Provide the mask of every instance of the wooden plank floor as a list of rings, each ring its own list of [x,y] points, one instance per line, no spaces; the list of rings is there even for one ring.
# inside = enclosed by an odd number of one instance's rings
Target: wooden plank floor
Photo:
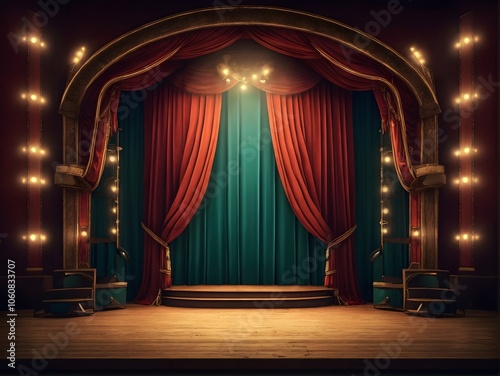
[[[98,312],[94,316],[67,318],[34,318],[31,311],[21,311],[16,320],[16,356],[18,364],[34,365],[37,359],[47,359],[46,370],[79,368],[143,369],[231,369],[244,362],[246,368],[287,369],[345,369],[362,372],[371,366],[377,369],[420,369],[424,370],[475,369],[491,370],[498,366],[500,334],[498,312],[478,311],[467,311],[465,317],[433,318],[408,316],[401,312],[375,309],[371,305],[353,306],[337,306],[295,309],[199,309],[158,306],[151,307],[129,304],[126,309]],[[6,320],[2,320],[1,333],[7,333]]]

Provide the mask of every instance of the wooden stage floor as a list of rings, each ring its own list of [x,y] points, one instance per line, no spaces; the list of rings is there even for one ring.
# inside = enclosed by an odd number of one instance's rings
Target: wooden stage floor
[[[68,318],[34,318],[31,311],[19,311],[15,327],[16,366],[22,366],[40,373],[56,371],[74,375],[76,371],[138,372],[142,374],[155,371],[168,375],[172,372],[218,370],[233,371],[238,374],[238,369],[250,371],[310,371],[330,374],[363,375],[379,375],[388,370],[392,372],[411,372],[415,374],[475,372],[496,372],[498,368],[500,334],[498,312],[486,311],[467,311],[464,316],[433,318],[409,316],[401,312],[376,309],[371,305],[286,309],[200,309],[159,306],[143,306],[130,304],[124,309],[99,312],[92,316]],[[7,324],[4,318],[0,328],[6,343]],[[6,369],[5,356],[2,369]]]

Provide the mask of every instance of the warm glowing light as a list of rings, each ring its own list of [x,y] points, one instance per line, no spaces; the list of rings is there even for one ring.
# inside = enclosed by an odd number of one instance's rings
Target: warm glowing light
[[[386,163],[390,163],[391,161],[391,160],[390,156],[385,156],[384,161]]]
[[[113,207],[112,212],[116,214],[117,212],[117,208],[115,207]]]
[[[258,75],[254,73],[253,75],[252,73],[252,78],[253,80],[257,80],[258,76]]]
[[[37,149],[36,147],[31,147],[30,150],[32,153],[36,153]]]
[[[465,44],[469,44],[470,42],[470,38],[469,37],[465,37],[463,40]]]
[[[27,181],[27,179],[26,178],[22,178],[22,182],[24,185]]]
[[[474,235],[474,239],[477,240],[479,240],[479,235]]]
[[[40,46],[43,47],[45,47],[45,43],[44,42],[40,42]]]
[[[112,228],[111,231],[114,235],[115,234],[117,233],[117,229],[116,228]]]
[[[37,101],[37,95],[35,94],[31,94],[30,97],[30,99],[35,101],[36,99]]]
[[[225,80],[228,85],[231,81],[231,78],[227,77]]]
[[[38,241],[42,242],[46,241],[47,238],[45,234],[42,233],[38,234],[36,233],[32,233],[28,235],[23,235],[22,238],[24,240],[29,240],[33,242]]]
[[[229,76],[229,69],[228,68],[224,68],[222,71],[223,74],[227,76],[228,74]]]
[[[457,97],[455,100],[456,105],[457,104],[460,104],[461,103],[461,99]]]
[[[382,185],[381,191],[385,193],[389,191],[389,187],[385,185],[383,187]]]
[[[464,183],[468,183],[469,182],[469,178],[467,177],[462,177],[462,182]]]
[[[474,39],[475,42],[478,42],[479,40],[479,36],[475,36]]]
[[[111,188],[112,193],[113,192],[117,192],[117,187],[113,185]]]
[[[414,230],[412,234],[414,234],[412,235],[416,237],[420,236],[420,234],[419,230]]]
[[[411,52],[415,51],[415,48],[414,47],[410,47],[410,51],[413,51]]]
[[[37,182],[37,178],[35,177],[31,177],[30,180],[30,182],[35,183]]]
[[[461,43],[457,42],[455,45],[456,48],[460,48],[461,47]]]
[[[26,93],[22,93],[21,96],[22,99],[26,99],[27,97]]]
[[[455,156],[460,156],[461,153],[460,150],[456,150],[454,153]]]
[[[81,47],[75,54],[73,58],[73,63],[75,64],[79,63],[81,59],[82,59],[84,55],[85,47]]]
[[[87,231],[83,230],[83,232],[82,230],[80,234],[81,236],[82,237],[87,237],[88,235]]]
[[[247,89],[247,85],[246,84],[242,84],[241,87],[242,90],[246,90]]]
[[[456,235],[455,238],[456,240],[460,240],[460,235]]]
[[[38,42],[38,38],[34,37],[31,37],[30,41],[33,45],[34,44]]]
[[[466,233],[465,233],[463,234],[462,235],[462,239],[467,240],[469,237],[470,236]]]
[[[470,149],[469,147],[466,147],[462,150],[464,150],[464,153],[469,154],[471,150]]]
[[[262,70],[263,75],[266,76],[270,73],[270,70],[266,68]]]
[[[458,185],[459,183],[460,185],[460,180],[459,179],[455,179],[454,182],[454,183]]]
[[[387,234],[388,233],[388,229],[387,228],[383,228],[382,233]]]
[[[109,158],[109,161],[113,163],[114,163],[118,160],[117,159],[115,155],[111,155]]]
[[[466,92],[463,96],[464,101],[465,100],[469,100],[470,99],[470,95],[467,93]]]
[[[388,214],[389,213],[389,209],[388,208],[384,208],[383,210],[383,214]]]

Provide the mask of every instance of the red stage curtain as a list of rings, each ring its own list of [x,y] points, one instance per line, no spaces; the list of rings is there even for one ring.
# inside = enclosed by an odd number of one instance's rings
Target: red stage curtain
[[[352,124],[352,105],[350,93],[342,89],[323,81],[310,90],[296,95],[286,95],[268,94],[267,99],[269,110],[271,132],[278,170],[287,196],[294,212],[307,230],[324,242],[329,243],[355,226],[355,205],[354,158]],[[338,245],[329,258],[328,269],[339,276],[336,280],[330,272],[325,278],[325,285],[337,288],[342,298],[350,304],[358,304],[362,302],[358,292],[353,250],[353,239],[349,237]]]
[[[145,168],[145,206],[144,223],[156,234],[161,234],[161,239],[167,244],[178,236],[187,226],[202,200],[209,180],[217,142],[222,98],[221,94],[204,95],[190,94],[178,88],[166,81],[161,87],[151,92],[145,103]],[[171,283],[171,274],[159,274],[158,268],[162,265],[164,269],[169,269],[167,260],[163,258],[165,250],[150,237],[145,237],[143,284],[137,298],[138,303],[149,304],[154,301],[160,289],[169,287]]]

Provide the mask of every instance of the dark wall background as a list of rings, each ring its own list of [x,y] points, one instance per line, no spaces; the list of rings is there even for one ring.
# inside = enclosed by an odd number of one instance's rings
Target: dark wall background
[[[407,57],[412,44],[426,55],[426,64],[434,76],[437,95],[442,111],[439,118],[440,132],[440,162],[445,165],[449,183],[458,173],[458,161],[452,154],[458,146],[458,130],[453,102],[458,93],[459,75],[459,54],[454,45],[458,38],[460,15],[474,10],[476,22],[476,31],[481,40],[476,49],[474,77],[493,81],[490,97],[480,102],[475,114],[475,140],[480,152],[476,159],[475,168],[481,183],[476,187],[475,206],[476,229],[483,235],[475,253],[476,275],[498,275],[498,159],[499,87],[498,83],[499,1],[404,0],[374,1],[257,1],[253,0],[177,1],[144,0],[140,1],[52,0],[29,1],[25,0],[3,7],[1,13],[0,49],[1,53],[0,68],[2,83],[0,154],[1,169],[0,200],[0,248],[2,257],[16,257],[18,275],[26,268],[26,244],[20,239],[27,226],[26,187],[18,182],[27,169],[26,158],[20,152],[20,146],[27,143],[27,123],[26,106],[19,95],[27,86],[27,48],[10,43],[13,35],[22,35],[28,11],[43,12],[48,16],[41,30],[48,46],[43,54],[42,78],[44,95],[49,101],[43,109],[43,145],[51,152],[43,164],[44,175],[52,179],[54,165],[62,161],[62,119],[57,110],[64,89],[72,54],[83,44],[90,55],[113,39],[132,29],[165,16],[188,10],[223,5],[273,5],[316,13],[364,30],[370,21],[378,21],[380,28],[367,31]],[[458,245],[454,238],[458,230],[459,203],[456,185],[449,184],[440,190],[439,249],[439,266],[456,274],[458,266]],[[49,238],[44,247],[44,267],[45,273],[62,266],[62,189],[52,184],[43,189],[43,223]],[[389,6],[401,10],[389,18],[376,20]]]

